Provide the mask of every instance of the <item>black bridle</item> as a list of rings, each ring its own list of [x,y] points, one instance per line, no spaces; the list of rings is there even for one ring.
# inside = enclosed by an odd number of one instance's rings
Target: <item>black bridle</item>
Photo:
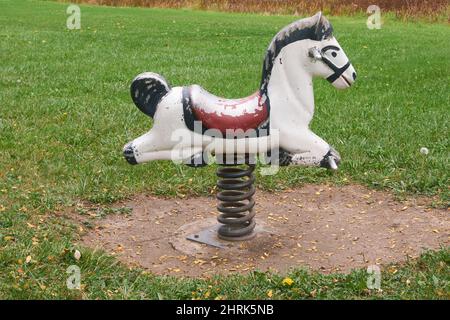
[[[338,79],[349,67],[351,64],[349,60],[344,66],[340,68],[338,67],[329,60],[324,54],[326,51],[332,49],[338,51],[341,49],[337,47],[331,45],[329,46],[325,46],[321,51],[322,61],[330,68],[334,71],[334,74],[333,74],[326,79],[331,83],[332,83]]]

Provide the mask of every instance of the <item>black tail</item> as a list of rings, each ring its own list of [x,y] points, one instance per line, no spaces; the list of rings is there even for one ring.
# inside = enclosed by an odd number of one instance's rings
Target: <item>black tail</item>
[[[142,112],[151,117],[153,117],[156,111],[157,106],[161,99],[165,95],[170,91],[171,87],[164,78],[160,75],[155,73],[150,72],[146,72],[140,74],[133,79],[130,90],[132,98],[135,104]]]

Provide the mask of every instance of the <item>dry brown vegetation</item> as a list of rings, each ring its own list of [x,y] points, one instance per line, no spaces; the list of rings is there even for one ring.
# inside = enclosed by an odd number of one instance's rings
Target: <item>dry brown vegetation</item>
[[[173,8],[180,8],[185,7],[199,9],[238,12],[260,12],[270,14],[301,14],[312,13],[322,10],[324,13],[334,15],[347,15],[365,12],[369,5],[375,4],[379,6],[382,11],[387,11],[395,13],[399,17],[408,19],[411,18],[425,18],[433,20],[443,19],[448,21],[449,13],[449,0],[313,0],[315,1],[307,0],[76,0],[70,2],[83,2],[93,4],[119,6],[135,6],[150,7]]]

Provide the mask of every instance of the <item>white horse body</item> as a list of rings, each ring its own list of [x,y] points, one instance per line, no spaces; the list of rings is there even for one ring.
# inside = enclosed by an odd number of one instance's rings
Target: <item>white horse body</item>
[[[132,143],[135,148],[134,154],[138,163],[142,163],[155,160],[170,160],[182,162],[194,155],[207,151],[218,154],[226,154],[228,150],[232,150],[239,154],[245,154],[249,153],[253,154],[262,153],[273,148],[278,148],[277,144],[272,142],[271,136],[247,138],[241,143],[236,143],[235,140],[205,135],[189,130],[182,121],[173,121],[173,119],[183,119],[182,94],[183,87],[173,87],[167,95],[160,102],[154,117],[154,123],[152,129],[147,133],[134,140]],[[145,150],[143,153],[139,150]]]
[[[165,79],[155,73],[143,73],[134,79],[131,90],[134,101],[139,108],[154,119],[153,127],[149,132],[127,144],[124,149],[125,158],[133,164],[156,160],[170,160],[188,163],[204,153],[219,154],[258,154],[280,149],[282,157],[281,164],[320,166],[335,168],[340,159],[339,154],[327,143],[310,130],[309,126],[314,114],[314,99],[312,79],[316,76],[327,78],[336,88],[343,89],[350,87],[356,78],[356,73],[335,38],[331,36],[332,28],[328,21],[320,13],[315,16],[297,21],[280,31],[271,42],[266,56],[261,87],[257,93],[246,98],[233,100],[216,97],[197,86],[170,88]],[[249,134],[237,139],[226,135],[231,130],[240,130]],[[199,123],[209,129],[194,127]],[[250,130],[257,131],[253,136]]]

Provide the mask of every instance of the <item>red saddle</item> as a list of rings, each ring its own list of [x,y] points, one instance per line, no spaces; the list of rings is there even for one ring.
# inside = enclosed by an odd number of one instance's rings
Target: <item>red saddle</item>
[[[261,128],[264,124],[268,123],[269,111],[265,102],[261,98],[259,91],[248,97],[239,99],[228,99],[215,96],[197,85],[186,87],[183,88],[183,99],[184,119],[188,128],[194,131],[194,121],[200,121],[202,124],[203,133],[208,129],[217,129],[224,135],[227,129],[237,130],[240,129],[244,131]]]

